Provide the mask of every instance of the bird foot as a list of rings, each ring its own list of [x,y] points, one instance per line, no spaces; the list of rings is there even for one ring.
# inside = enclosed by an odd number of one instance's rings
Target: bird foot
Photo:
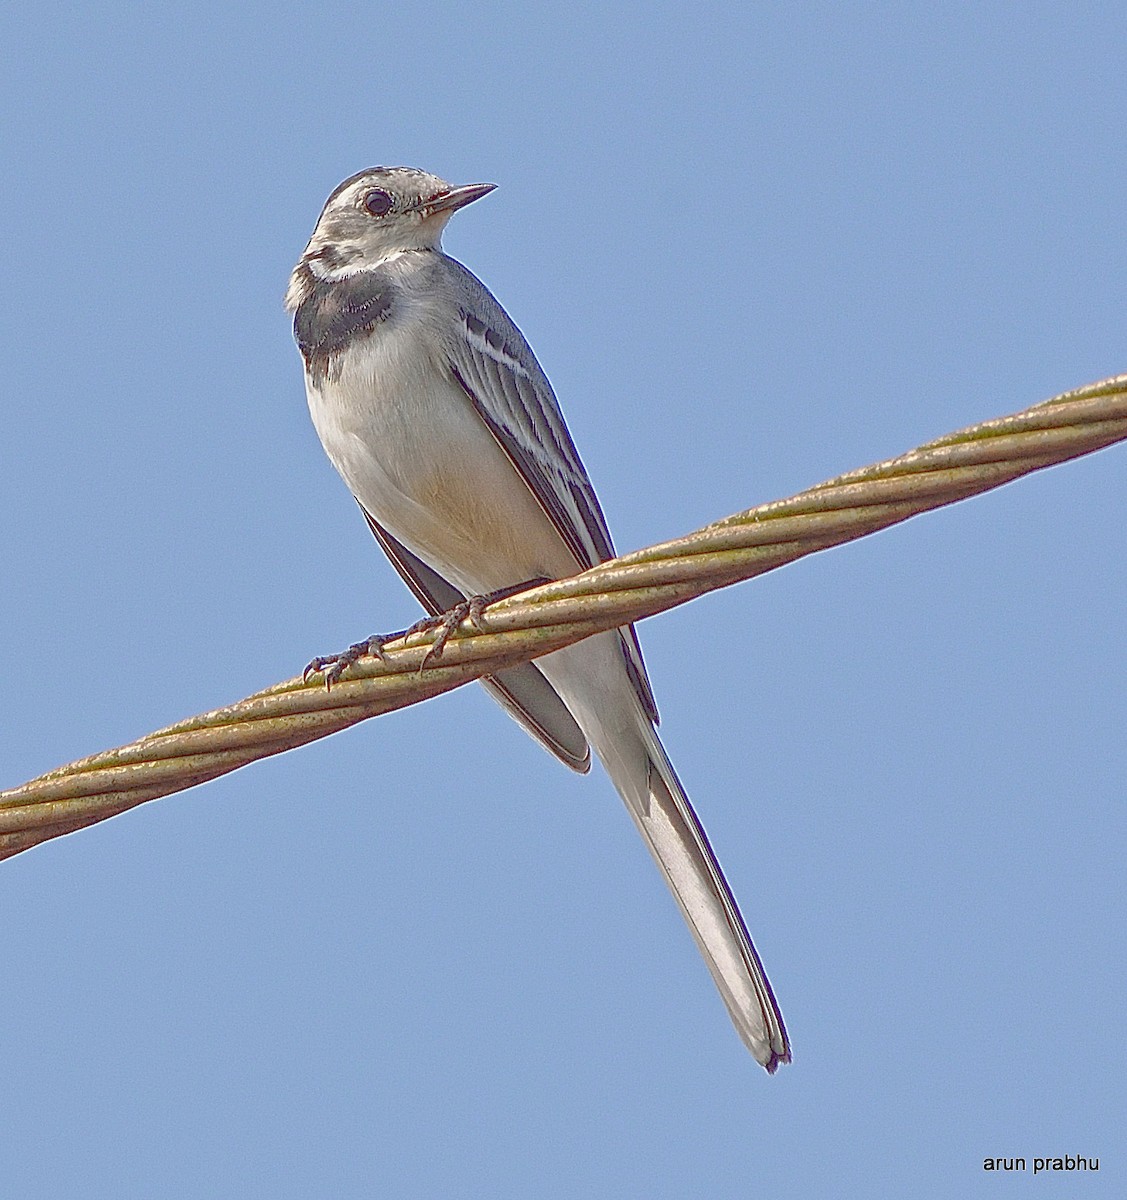
[[[390,642],[415,633],[438,631],[433,643],[427,650],[420,664],[420,672],[430,662],[441,657],[449,639],[462,623],[467,620],[476,630],[485,630],[484,610],[489,604],[550,581],[547,577],[537,577],[526,581],[485,594],[470,596],[440,615],[425,617],[405,630],[383,635],[373,635],[367,639],[353,644],[340,654],[316,657],[303,670],[303,682],[307,682],[313,674],[322,674],[328,691],[338,681],[345,670],[363,657],[376,657],[383,661],[388,661],[384,648]]]
[[[406,634],[437,631],[434,641],[427,650],[420,665],[420,672],[430,661],[440,659],[451,635],[467,619],[476,630],[485,630],[483,611],[488,604],[499,597],[495,594],[475,595],[455,605],[444,613],[421,619],[407,630]]]
[[[306,666],[302,675],[303,682],[307,682],[313,674],[322,674],[327,690],[331,690],[334,683],[338,682],[344,670],[358,661],[361,657],[375,657],[387,662],[387,656],[383,648],[387,643],[403,636],[406,631],[401,631],[384,635],[375,634],[364,640],[350,645],[347,650],[335,655],[314,657]]]

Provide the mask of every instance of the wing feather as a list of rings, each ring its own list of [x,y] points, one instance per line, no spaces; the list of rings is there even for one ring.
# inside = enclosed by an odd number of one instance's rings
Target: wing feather
[[[530,347],[502,309],[492,301],[480,314],[462,306],[460,335],[452,345],[450,370],[529,487],[576,560],[579,569],[585,570],[615,556],[612,539],[599,502],[565,423],[557,399]],[[657,723],[657,710],[633,625],[621,631],[622,647],[631,680],[647,715]],[[465,272],[485,296],[489,295],[475,277]]]
[[[564,703],[534,663],[526,663],[480,680],[486,689],[519,724],[569,767],[581,773],[590,769],[590,750],[585,737]],[[427,611],[436,617],[465,599],[461,592],[399,542],[361,505],[361,509],[372,532],[392,564]]]

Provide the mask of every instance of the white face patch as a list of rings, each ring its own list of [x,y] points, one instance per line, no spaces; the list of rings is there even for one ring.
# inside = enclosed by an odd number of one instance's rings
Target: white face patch
[[[363,250],[358,248],[355,257],[346,262],[330,266],[324,259],[316,257],[308,257],[307,264],[312,274],[319,280],[325,282],[336,282],[371,270],[377,266],[382,266],[403,256],[408,251],[402,250],[395,250],[388,252],[375,261],[365,257]]]

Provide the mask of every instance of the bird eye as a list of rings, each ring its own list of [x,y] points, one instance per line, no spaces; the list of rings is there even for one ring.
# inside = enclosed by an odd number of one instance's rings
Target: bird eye
[[[363,204],[366,210],[374,216],[379,217],[385,216],[391,209],[393,205],[393,198],[386,190],[376,189],[368,192],[363,199]]]

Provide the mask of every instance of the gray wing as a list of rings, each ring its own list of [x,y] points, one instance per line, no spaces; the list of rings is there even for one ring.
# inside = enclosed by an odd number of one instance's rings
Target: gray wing
[[[551,385],[522,334],[480,281],[461,265],[449,260],[463,275],[463,293],[459,310],[460,325],[450,347],[450,369],[570,549],[581,571],[616,556],[602,509],[570,435]],[[623,651],[631,680],[647,715],[655,724],[659,718],[633,625],[621,630]]]
[[[585,736],[560,697],[533,663],[526,663],[480,680],[486,689],[519,724],[569,767],[583,774],[590,769],[590,751]],[[436,617],[466,599],[460,591],[405,547],[377,522],[361,504],[361,509],[371,530],[390,561],[428,612]]]

